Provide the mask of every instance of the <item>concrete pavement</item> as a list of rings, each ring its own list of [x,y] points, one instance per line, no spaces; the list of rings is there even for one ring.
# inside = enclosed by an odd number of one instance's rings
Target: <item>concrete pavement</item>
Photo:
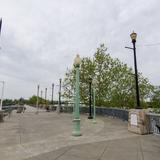
[[[92,120],[88,120],[86,115],[81,115],[81,123],[82,137],[72,137],[72,114],[59,114],[52,112],[39,111],[39,114],[34,114],[36,113],[36,109],[27,106],[26,113],[18,114],[14,112],[11,118],[6,117],[5,122],[0,124],[0,159],[5,160],[24,160],[22,159],[31,160],[56,160],[70,160],[74,159],[75,160],[97,159],[106,160],[104,159],[111,160],[116,159],[123,160],[127,159],[128,160],[132,159],[137,160],[141,159],[148,160],[149,158],[154,160],[159,159],[160,155],[160,136],[151,135],[141,136],[131,133],[127,131],[127,123],[120,120],[104,117],[97,117],[97,124],[93,124]]]
[[[160,138],[158,136],[150,135],[146,135],[148,136],[143,136],[133,137],[121,139],[110,140],[99,142],[90,143],[73,146],[65,147],[58,150],[38,155],[39,156],[32,157],[26,160],[159,160],[160,156],[160,141],[159,143]]]

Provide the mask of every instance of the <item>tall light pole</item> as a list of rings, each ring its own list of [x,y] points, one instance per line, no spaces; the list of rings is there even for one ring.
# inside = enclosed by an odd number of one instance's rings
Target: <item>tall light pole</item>
[[[3,101],[4,87],[4,81],[0,81],[2,84],[2,88],[1,99],[0,110],[2,110]],[[1,34],[2,22],[2,18],[0,18],[0,36]],[[1,46],[0,48],[1,50]]]
[[[93,78],[89,77],[89,114],[88,119],[93,119],[92,112],[92,79]]]
[[[59,82],[59,99],[57,109],[57,113],[60,113],[61,111],[61,85],[62,79],[60,77]]]
[[[43,90],[41,90],[41,103],[40,101],[41,104],[41,108],[43,105]]]
[[[43,98],[43,90],[41,90],[41,101]]]
[[[37,89],[37,100],[36,105],[37,109],[36,114],[38,114],[39,110],[39,88],[40,88],[38,84]]]
[[[52,83],[52,99],[51,102],[53,106],[53,100],[54,88],[54,83]]]
[[[77,55],[74,61],[74,65],[76,69],[76,76],[75,91],[75,105],[74,114],[74,118],[73,120],[74,126],[72,134],[74,136],[80,136],[82,135],[80,129],[80,115],[79,111],[80,103],[79,86],[79,69],[81,61],[80,57],[78,56],[80,55]]]
[[[0,36],[1,34],[2,22],[2,18],[0,18]]]
[[[137,35],[135,32],[131,33],[130,35],[133,45],[134,57],[134,61],[135,73],[135,77],[136,91],[136,100],[137,104],[136,109],[141,109],[140,103],[139,92],[138,77],[137,65],[136,54],[136,47],[135,47]]]
[[[95,95],[96,93],[95,89],[96,83],[96,79],[93,79],[93,123],[96,123],[96,106],[95,101],[96,103],[95,99]]]
[[[0,110],[2,110],[3,102],[4,89],[4,86],[5,82],[4,81],[0,81],[2,83],[2,87],[1,98]]]
[[[47,108],[47,88],[45,88],[45,107],[47,110],[46,106]]]

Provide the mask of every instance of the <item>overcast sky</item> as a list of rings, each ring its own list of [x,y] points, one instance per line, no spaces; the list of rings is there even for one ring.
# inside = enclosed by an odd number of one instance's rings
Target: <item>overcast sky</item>
[[[136,0],[132,1],[124,0],[49,0],[0,0],[0,16],[3,20],[1,37],[0,38],[0,44],[1,48],[0,53],[0,80],[5,80],[5,98],[17,98],[22,97],[27,98],[36,93],[36,88],[37,84],[40,84],[40,90],[44,90],[45,87],[49,88],[48,98],[51,98],[51,84],[54,83],[58,85],[59,78],[63,78],[65,72],[67,68],[71,68],[73,63],[74,58],[78,52],[81,57],[86,56],[92,56],[101,43],[105,43],[111,56],[118,58],[125,63],[132,67],[134,66],[133,59],[133,51],[123,48],[126,46],[132,46],[130,37],[130,33],[134,30],[138,34],[137,41],[137,56],[138,70],[143,73],[143,75],[149,79],[152,84],[156,85],[160,85],[160,20],[160,0]],[[149,44],[156,44],[158,45],[146,46]]]

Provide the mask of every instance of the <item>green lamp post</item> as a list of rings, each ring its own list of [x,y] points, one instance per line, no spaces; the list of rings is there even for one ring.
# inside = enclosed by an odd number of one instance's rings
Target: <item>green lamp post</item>
[[[77,55],[74,61],[74,65],[76,69],[76,77],[75,92],[75,107],[74,111],[73,115],[74,113],[74,118],[73,120],[74,126],[72,134],[74,136],[80,136],[82,135],[80,129],[80,115],[79,111],[80,103],[79,86],[79,69],[81,61],[80,57],[78,56],[80,55]]]
[[[93,119],[92,112],[92,77],[89,77],[88,81],[89,79],[89,114],[88,119]]]
[[[96,120],[96,111],[95,100],[95,96],[96,92],[95,89],[96,83],[96,79],[93,79],[93,83],[92,81],[93,85],[93,123],[97,123]]]
[[[36,114],[40,113],[39,112],[39,90],[40,86],[38,84],[37,89],[37,98],[36,105],[37,109]]]

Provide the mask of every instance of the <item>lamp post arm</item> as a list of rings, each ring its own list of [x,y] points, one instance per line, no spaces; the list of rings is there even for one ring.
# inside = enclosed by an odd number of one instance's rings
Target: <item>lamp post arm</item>
[[[134,50],[134,48],[128,47],[125,46],[126,49],[129,49]]]

